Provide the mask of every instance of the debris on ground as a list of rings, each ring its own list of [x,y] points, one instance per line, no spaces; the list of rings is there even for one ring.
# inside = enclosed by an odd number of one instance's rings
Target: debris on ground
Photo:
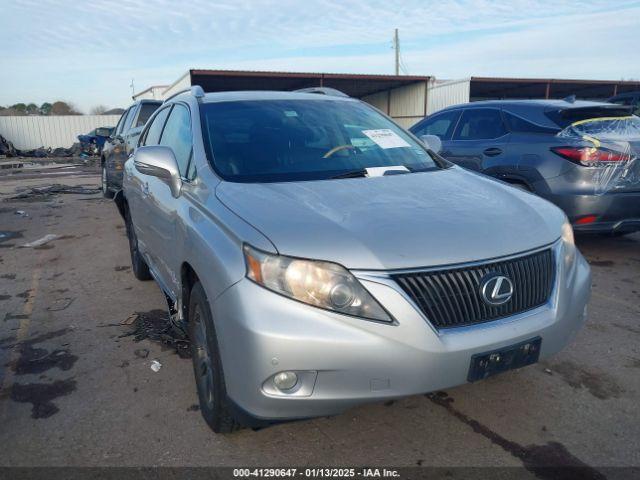
[[[12,143],[4,138],[1,134],[0,137],[0,155],[8,157],[13,157],[17,156],[17,151]]]
[[[549,375],[553,375],[552,369],[551,371],[549,368],[545,368],[544,371],[546,373]]]
[[[150,369],[157,373],[162,368],[162,364],[157,360],[154,360],[151,362]]]
[[[61,311],[67,309],[75,300],[75,298],[67,297],[63,297],[65,298],[60,298],[55,300],[52,305],[48,306],[47,309],[49,311]]]
[[[16,209],[15,214],[24,217],[29,217],[29,215],[26,211],[22,210],[17,210]]]
[[[132,313],[134,314],[130,314],[122,323],[121,321],[121,325],[132,325],[138,317],[138,314],[136,313]]]
[[[141,349],[137,349],[133,352],[136,357],[144,359],[148,357],[149,353],[150,353],[148,349],[143,348]]]
[[[16,238],[20,238],[24,235],[22,235],[22,231],[0,231],[0,243],[3,242]]]
[[[164,346],[173,349],[180,358],[191,358],[190,342],[186,336],[175,327],[171,323],[169,315],[167,311],[157,309],[147,312],[137,312],[132,320],[130,315],[124,322],[133,327],[131,331],[123,334],[118,338],[128,337],[132,336],[135,342],[139,342],[146,339],[160,343]]]
[[[26,188],[18,194],[8,198],[8,200],[18,200],[36,197],[49,197],[58,194],[96,194],[101,192],[101,187],[97,186],[93,187],[89,187],[80,185],[76,186],[72,186],[60,184],[55,184],[45,187],[30,187]]]
[[[43,237],[32,242],[24,243],[26,244],[21,245],[21,247],[26,248],[33,248],[42,246],[50,242],[59,238],[60,238],[60,236],[56,234],[48,234]]]

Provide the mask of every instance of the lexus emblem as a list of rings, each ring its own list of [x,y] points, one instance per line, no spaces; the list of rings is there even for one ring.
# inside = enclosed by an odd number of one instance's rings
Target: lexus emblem
[[[480,282],[481,294],[484,302],[491,306],[498,306],[504,304],[510,300],[514,291],[513,282],[507,277],[496,273],[492,273],[484,277]]]

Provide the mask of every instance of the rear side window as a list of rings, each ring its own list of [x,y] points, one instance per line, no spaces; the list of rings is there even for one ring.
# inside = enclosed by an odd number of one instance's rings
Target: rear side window
[[[159,108],[160,104],[148,103],[143,103],[140,108],[140,112],[137,118],[135,127],[137,127],[145,125],[147,121],[154,112]]]
[[[558,132],[558,129],[551,128],[537,125],[511,113],[503,111],[503,115],[506,126],[510,132],[525,133],[553,134]]]
[[[471,140],[494,139],[505,135],[507,132],[502,120],[502,116],[500,111],[496,109],[470,109],[464,110],[455,133],[454,140]]]
[[[120,135],[122,132],[126,117],[128,116],[129,110],[128,110],[124,112],[120,118],[116,127],[115,135]]]
[[[161,137],[160,145],[168,146],[172,148],[181,174],[186,177],[187,168],[191,155],[192,146],[191,125],[189,110],[185,106],[177,104],[174,107],[167,121]]]
[[[434,135],[438,137],[442,140],[449,140],[451,137],[457,122],[460,115],[460,111],[449,111],[434,115],[425,121],[414,130],[411,131],[417,136],[430,135]]]
[[[623,117],[631,114],[631,108],[627,106],[621,105],[617,107],[610,105],[601,106],[579,107],[547,111],[546,115],[561,128],[565,128],[574,123],[580,121],[598,118],[617,117]]]
[[[145,136],[142,142],[143,145],[158,145],[160,140],[160,136],[166,120],[171,108],[167,107],[158,113],[154,118],[152,124],[148,128],[145,134]]]
[[[126,132],[131,128],[131,124],[137,108],[138,107],[134,106],[129,109],[129,110],[125,119],[123,123],[122,130],[121,134],[122,133]]]

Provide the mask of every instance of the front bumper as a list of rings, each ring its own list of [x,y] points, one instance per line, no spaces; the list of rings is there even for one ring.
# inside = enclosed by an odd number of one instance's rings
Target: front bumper
[[[337,414],[356,404],[434,391],[466,383],[472,355],[506,347],[538,336],[542,338],[541,359],[560,351],[575,335],[584,322],[585,307],[589,298],[591,277],[588,264],[576,249],[575,260],[569,268],[564,263],[565,247],[559,242],[554,245],[557,267],[556,282],[552,296],[546,305],[515,316],[482,324],[439,331],[432,327],[401,290],[390,280],[357,274],[363,284],[397,320],[393,325],[354,318],[318,309],[275,294],[245,279],[228,289],[211,304],[224,368],[227,393],[238,409],[257,419],[274,421]],[[273,374],[288,370],[298,371],[302,385],[294,394],[279,394],[270,386]]]

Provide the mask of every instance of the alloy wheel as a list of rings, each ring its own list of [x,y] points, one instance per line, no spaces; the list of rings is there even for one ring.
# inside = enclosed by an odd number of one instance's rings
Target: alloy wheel
[[[198,389],[200,391],[208,409],[213,410],[214,406],[214,374],[212,366],[212,362],[208,346],[206,328],[203,321],[203,317],[200,310],[200,305],[196,306],[191,322],[194,321],[194,338],[191,339],[193,343],[194,364]]]

